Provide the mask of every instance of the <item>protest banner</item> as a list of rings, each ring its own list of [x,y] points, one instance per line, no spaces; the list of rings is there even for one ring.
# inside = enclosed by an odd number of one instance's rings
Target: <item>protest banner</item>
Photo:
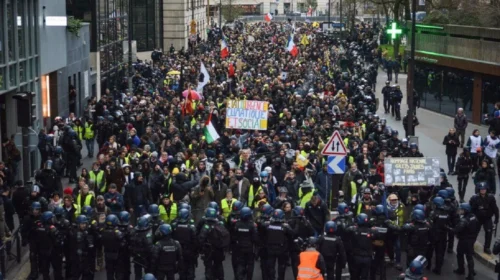
[[[439,159],[435,158],[386,158],[384,164],[384,168],[385,186],[434,186],[440,184],[440,170]]]
[[[227,102],[226,115],[226,122],[225,127],[229,129],[261,130],[267,130],[268,116],[269,103],[264,101],[244,100],[230,100]]]

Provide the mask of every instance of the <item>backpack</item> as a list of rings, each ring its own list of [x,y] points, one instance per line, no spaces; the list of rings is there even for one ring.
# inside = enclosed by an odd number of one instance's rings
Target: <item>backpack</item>
[[[215,224],[210,230],[210,231],[208,235],[208,242],[215,248],[221,249],[229,247],[230,243],[230,234],[229,232],[223,225],[219,224]]]

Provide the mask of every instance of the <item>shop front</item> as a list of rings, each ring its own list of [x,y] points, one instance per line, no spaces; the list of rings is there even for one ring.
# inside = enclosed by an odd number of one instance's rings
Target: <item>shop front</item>
[[[493,113],[494,104],[500,101],[500,65],[467,59],[446,55],[423,51],[417,51],[415,57],[416,62],[415,75],[415,89],[420,98],[421,107],[450,116],[454,116],[458,108],[463,108],[469,120],[477,124],[483,122],[485,113],[489,115]]]

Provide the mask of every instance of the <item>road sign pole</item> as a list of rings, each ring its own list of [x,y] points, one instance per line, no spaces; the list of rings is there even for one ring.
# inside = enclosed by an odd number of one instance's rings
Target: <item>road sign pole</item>
[[[331,205],[330,210],[336,210],[338,206],[338,195],[340,187],[340,184],[342,180],[343,176],[343,174],[333,174],[335,175],[331,175],[332,180],[331,195],[330,194]]]

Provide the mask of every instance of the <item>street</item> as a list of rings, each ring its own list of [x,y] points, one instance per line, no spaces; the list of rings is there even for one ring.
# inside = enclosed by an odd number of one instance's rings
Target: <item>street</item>
[[[439,159],[442,167],[446,170],[446,157],[442,143],[442,139],[447,133],[449,128],[453,126],[453,119],[449,117],[440,115],[423,109],[417,109],[417,116],[419,119],[420,125],[416,127],[420,151],[427,157],[435,157]],[[401,122],[396,120],[389,114],[384,114],[382,102],[383,99],[380,92],[387,78],[385,72],[379,71],[376,90],[380,103],[378,114],[381,118],[387,118],[387,125],[399,131],[400,138],[404,138],[404,130]],[[445,259],[445,263],[440,276],[436,275],[431,272],[426,270],[426,276],[433,280],[446,279],[464,279],[464,276],[454,275],[453,270],[457,268],[456,254],[446,254]],[[492,269],[485,266],[475,259],[475,269],[477,273],[476,279],[487,280],[497,279],[497,276]],[[233,275],[230,258],[228,254],[224,263],[225,274],[227,279],[232,279]],[[17,274],[13,279],[26,279],[26,276],[29,272],[29,262],[19,269]],[[94,160],[86,158],[87,152],[85,146],[82,151],[83,161],[83,167],[89,168]],[[466,137],[475,128],[480,129],[482,136],[486,135],[487,127],[481,127],[470,124],[467,130]],[[387,279],[395,279],[400,272],[391,267],[387,267]],[[406,94],[406,75],[400,73],[399,78],[399,82],[402,92]],[[204,270],[201,258],[198,267],[196,270],[197,279],[203,279]],[[470,179],[467,190],[466,197],[467,202],[474,193],[473,185]],[[256,263],[253,279],[262,279],[258,263]],[[105,271],[95,273],[95,279],[100,280],[106,279],[106,275]],[[450,182],[455,188],[457,185],[456,176],[447,176]],[[403,117],[406,113],[406,97],[401,107],[401,113]],[[288,266],[285,279],[292,279],[291,270]],[[482,243],[484,239],[484,234],[482,230],[477,240]],[[63,179],[63,187],[67,186],[67,179]],[[405,262],[404,252],[402,258],[402,263]],[[343,273],[346,277],[349,273]]]

